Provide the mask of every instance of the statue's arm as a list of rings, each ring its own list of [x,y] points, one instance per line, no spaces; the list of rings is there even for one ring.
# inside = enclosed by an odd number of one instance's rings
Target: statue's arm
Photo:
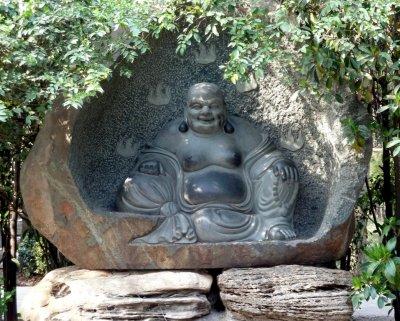
[[[153,144],[151,144],[155,147],[158,147],[166,150],[173,153],[174,154],[176,154],[178,147],[179,143],[182,139],[182,135],[179,131],[179,123],[182,121],[178,119],[170,122],[161,130],[154,140]]]

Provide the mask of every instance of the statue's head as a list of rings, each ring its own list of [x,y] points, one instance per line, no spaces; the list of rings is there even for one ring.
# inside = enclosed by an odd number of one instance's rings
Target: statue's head
[[[185,115],[187,126],[195,132],[202,134],[212,134],[224,129],[226,127],[227,119],[227,111],[224,99],[224,94],[217,85],[210,83],[199,83],[190,87],[188,92],[187,103],[185,110]]]

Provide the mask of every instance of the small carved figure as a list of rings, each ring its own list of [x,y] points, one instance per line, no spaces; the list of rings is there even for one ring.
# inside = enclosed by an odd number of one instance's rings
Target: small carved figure
[[[213,44],[208,47],[207,48],[204,44],[200,43],[199,46],[199,51],[195,51],[194,53],[195,57],[195,61],[200,64],[204,64],[204,65],[212,63],[216,61],[216,52],[215,45],[213,45]]]
[[[286,134],[283,135],[280,140],[280,145],[281,147],[291,151],[294,152],[299,150],[304,146],[305,140],[300,130],[299,130],[296,135],[291,127],[289,129]]]
[[[148,102],[154,105],[160,106],[165,105],[166,105],[170,102],[171,96],[171,88],[167,85],[162,84],[164,83],[158,83],[156,87],[151,87],[148,94]]]
[[[135,143],[133,142],[133,138],[129,138],[126,140],[121,140],[118,142],[116,150],[118,154],[124,157],[128,158],[133,157],[137,155],[139,150],[139,143]]]
[[[149,234],[135,240],[133,242],[160,243],[225,242],[240,241],[284,240],[294,238],[293,215],[298,189],[298,172],[294,164],[280,153],[268,138],[262,136],[254,126],[244,119],[228,115],[223,93],[214,83],[201,83],[190,87],[188,94],[188,100],[183,119],[178,119],[167,124],[154,141],[152,147],[141,151],[133,175],[125,181],[117,201],[119,211],[161,216],[161,223]]]
[[[246,81],[240,80],[238,81],[236,85],[236,89],[239,93],[243,93],[252,91],[257,89],[258,88],[258,84],[253,74],[250,74],[247,80]]]

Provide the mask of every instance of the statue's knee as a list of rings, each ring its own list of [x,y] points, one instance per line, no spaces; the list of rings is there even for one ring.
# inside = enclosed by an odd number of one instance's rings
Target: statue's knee
[[[213,237],[212,238],[213,230],[214,230],[212,220],[210,217],[213,214],[206,209],[204,209],[196,212],[191,216],[198,240],[203,241],[209,242]]]

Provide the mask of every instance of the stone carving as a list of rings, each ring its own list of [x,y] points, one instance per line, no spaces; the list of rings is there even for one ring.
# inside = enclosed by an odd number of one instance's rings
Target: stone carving
[[[106,82],[105,93],[84,104],[82,109],[64,109],[61,101],[48,113],[21,173],[21,186],[25,208],[33,225],[71,261],[78,266],[91,269],[197,269],[264,266],[287,264],[319,264],[339,259],[343,256],[352,237],[353,209],[365,179],[371,152],[371,143],[358,153],[350,146],[345,144],[341,124],[343,117],[358,119],[367,124],[368,118],[363,108],[359,108],[357,101],[348,101],[343,105],[329,104],[306,93],[298,100],[290,102],[293,91],[301,89],[287,83],[287,66],[274,65],[258,83],[260,91],[256,94],[238,94],[235,88],[223,80],[218,64],[200,65],[193,59],[186,59],[184,64],[176,59],[176,36],[166,34],[157,41],[153,51],[134,62],[135,78],[129,79],[113,76]],[[306,135],[307,145],[290,156],[299,170],[302,189],[298,196],[294,217],[295,239],[273,241],[200,243],[168,243],[150,244],[131,241],[142,238],[158,228],[166,219],[165,215],[116,211],[115,203],[124,180],[133,173],[136,157],[120,157],[115,149],[120,138],[134,137],[134,141],[140,143],[138,158],[145,154],[144,145],[153,141],[166,121],[182,114],[186,95],[185,88],[206,78],[222,87],[229,98],[228,111],[239,113],[241,117],[259,125],[259,133],[270,133],[270,138],[279,147],[279,133],[283,132],[282,121],[293,124]],[[167,107],[158,108],[147,102],[147,90],[161,81],[174,85],[171,101]],[[229,56],[226,47],[230,42],[221,38],[214,43],[221,61]]]
[[[137,155],[139,150],[140,145],[139,143],[135,143],[133,142],[133,138],[128,138],[127,140],[123,139],[118,142],[116,152],[120,155],[127,158],[133,157]]]
[[[286,134],[284,133],[281,138],[280,141],[280,145],[281,147],[291,151],[294,152],[301,149],[304,145],[305,141],[304,137],[301,131],[300,130],[295,133],[294,132],[292,128],[289,128],[289,129]]]
[[[216,49],[214,44],[211,45],[207,47],[207,46],[201,43],[199,45],[199,50],[194,52],[195,57],[195,61],[199,64],[210,64],[216,61]]]
[[[216,85],[208,83],[199,83],[189,89],[187,106],[184,119],[178,119],[168,124],[158,135],[151,148],[144,149],[138,157],[138,161],[133,175],[126,180],[117,201],[117,207],[121,212],[142,213],[149,215],[161,215],[165,220],[151,233],[135,240],[135,242],[160,243],[225,242],[234,241],[256,241],[294,238],[293,214],[298,188],[298,173],[296,167],[277,150],[268,138],[262,136],[255,127],[241,118],[228,116],[223,93]]]
[[[151,87],[149,91],[148,98],[148,102],[154,105],[160,106],[165,105],[166,105],[170,102],[171,96],[171,89],[169,86],[162,83],[158,83],[156,87]]]
[[[240,80],[237,82],[236,86],[236,90],[241,93],[252,91],[257,89],[258,88],[258,84],[253,74],[250,74],[248,79],[246,81]]]

